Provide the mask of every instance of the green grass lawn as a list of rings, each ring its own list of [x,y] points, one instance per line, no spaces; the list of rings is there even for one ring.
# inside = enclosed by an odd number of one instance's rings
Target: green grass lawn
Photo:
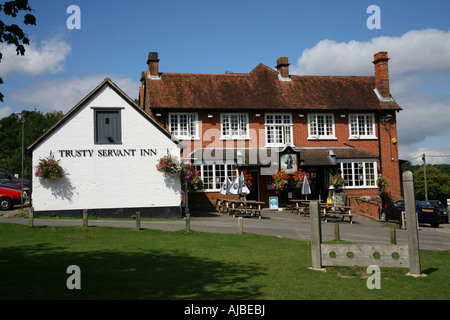
[[[138,232],[131,228],[93,227],[29,227],[21,225],[2,223],[0,227],[0,299],[186,299],[245,300],[350,299],[450,299],[450,251],[421,251],[422,272],[428,274],[424,279],[405,276],[409,269],[381,268],[381,289],[369,290],[366,285],[367,277],[366,268],[330,267],[324,272],[310,270],[311,255],[309,242],[282,238],[249,234],[218,234],[197,232],[145,230]],[[81,290],[69,290],[65,283],[70,275],[65,272],[70,265],[78,265],[81,270]]]

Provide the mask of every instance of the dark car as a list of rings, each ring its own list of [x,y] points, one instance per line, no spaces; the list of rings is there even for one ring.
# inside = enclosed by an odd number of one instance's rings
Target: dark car
[[[442,203],[438,200],[428,200],[429,203],[436,208],[440,210],[441,219],[441,223],[448,223],[448,213],[446,209]]]
[[[21,188],[3,184],[0,184],[0,210],[8,210],[12,209],[14,205],[18,205],[21,204],[21,196],[23,193],[23,199],[26,199],[28,195],[26,191],[25,192],[24,190],[22,194]]]
[[[425,201],[416,201],[416,210],[418,218],[419,223],[424,223],[431,224],[432,227],[438,227],[441,221],[441,217],[438,209],[434,207]],[[400,201],[396,201],[393,205],[383,208],[381,215],[381,220],[388,221],[393,219],[396,220],[401,220],[401,214],[405,209],[404,201],[402,200]]]
[[[17,178],[7,170],[3,168],[0,168],[0,184],[4,184],[21,187],[23,182],[24,189],[32,190],[31,189],[31,183],[29,179],[19,178]]]

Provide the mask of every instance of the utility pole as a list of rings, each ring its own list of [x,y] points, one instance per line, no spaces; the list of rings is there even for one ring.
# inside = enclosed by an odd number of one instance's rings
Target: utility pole
[[[426,161],[425,152],[422,156],[422,160],[424,161],[424,181],[425,197],[425,201],[428,201],[427,185],[426,168]]]

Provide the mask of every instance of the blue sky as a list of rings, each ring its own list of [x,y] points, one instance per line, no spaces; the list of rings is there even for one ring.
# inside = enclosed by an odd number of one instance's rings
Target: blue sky
[[[159,51],[161,72],[221,73],[227,72],[250,72],[259,62],[274,68],[276,59],[281,56],[289,57],[292,74],[343,75],[373,75],[373,54],[379,51],[388,51],[390,57],[391,93],[403,109],[398,115],[398,137],[401,159],[410,160],[426,152],[431,163],[450,163],[450,148],[450,18],[450,2],[445,0],[418,1],[388,0],[339,0],[314,1],[288,0],[226,0],[155,1],[133,0],[124,1],[48,0],[42,1],[30,0],[38,25],[24,28],[32,42],[24,57],[16,57],[13,50],[0,44],[0,50],[4,55],[0,69],[5,84],[0,86],[0,90],[6,97],[0,105],[0,117],[35,108],[43,112],[54,110],[68,111],[106,77],[111,77],[131,98],[137,98],[140,74],[147,69],[146,60],[149,51]],[[66,22],[71,15],[66,12],[69,5],[78,5],[81,11],[81,29],[68,30]],[[368,29],[366,23],[371,14],[365,13],[370,5],[377,5],[380,9],[381,29]]]

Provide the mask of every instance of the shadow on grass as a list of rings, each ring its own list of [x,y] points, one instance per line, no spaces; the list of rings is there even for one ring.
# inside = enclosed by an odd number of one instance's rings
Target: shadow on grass
[[[0,299],[148,299],[152,300],[187,299],[260,299],[260,287],[249,283],[252,278],[264,275],[261,266],[256,265],[229,263],[190,256],[178,251],[166,252],[155,250],[142,250],[134,252],[128,252],[109,250],[104,251],[72,252],[63,247],[58,247],[46,244],[31,246],[19,246],[0,249]],[[66,285],[67,279],[72,275],[65,272],[70,265],[78,265],[81,271],[81,290],[69,290]]]

